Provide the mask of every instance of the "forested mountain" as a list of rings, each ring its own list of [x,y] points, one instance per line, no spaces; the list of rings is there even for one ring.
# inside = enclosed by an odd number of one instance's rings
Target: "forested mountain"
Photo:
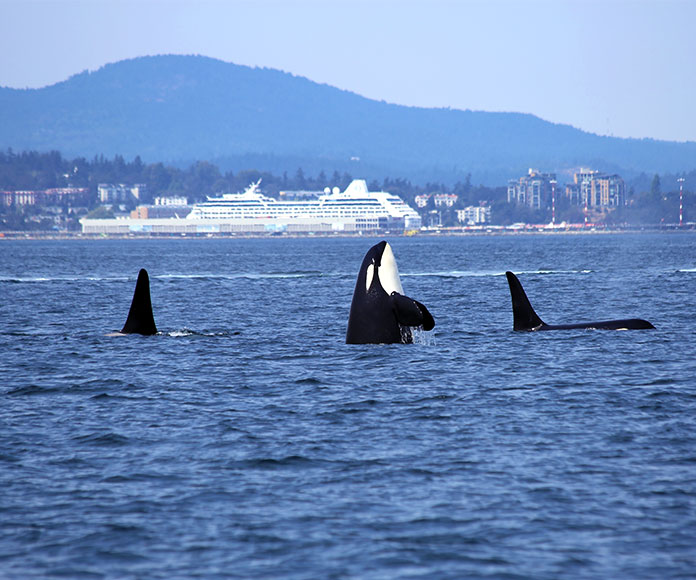
[[[372,100],[280,71],[246,67],[199,56],[157,56],[126,60],[74,76],[65,81],[40,89],[0,89],[0,149],[58,151],[69,156],[121,155],[127,158],[141,157],[143,161],[187,164],[199,159],[214,162],[224,171],[248,169],[293,173],[301,166],[309,175],[336,170],[367,178],[403,177],[422,182],[429,180],[455,182],[470,173],[476,183],[500,184],[534,166],[546,172],[585,166],[622,173],[626,178],[643,171],[647,174],[688,171],[696,166],[696,142],[683,143],[601,137],[568,126],[546,122],[532,115],[405,107]]]

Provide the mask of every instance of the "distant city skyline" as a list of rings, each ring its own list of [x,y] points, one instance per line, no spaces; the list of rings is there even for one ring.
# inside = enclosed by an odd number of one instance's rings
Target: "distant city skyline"
[[[552,122],[567,124],[596,134],[696,142],[696,73],[691,59],[696,52],[696,39],[691,30],[696,19],[696,3],[685,0],[371,0],[0,0],[0,87],[35,88],[54,84],[85,70],[95,70],[108,63],[139,56],[161,54],[199,54],[239,64],[278,69],[378,100],[413,106],[530,113]]]

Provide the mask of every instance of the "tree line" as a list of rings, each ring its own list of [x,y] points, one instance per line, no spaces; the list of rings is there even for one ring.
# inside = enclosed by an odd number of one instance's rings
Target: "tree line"
[[[144,163],[139,156],[129,161],[119,154],[110,159],[100,155],[89,159],[82,157],[66,159],[58,151],[42,152],[33,151],[15,152],[10,149],[0,152],[0,190],[39,190],[61,187],[86,187],[90,192],[88,210],[98,206],[97,186],[101,183],[147,184],[146,194],[140,203],[152,203],[157,196],[186,196],[191,204],[210,196],[241,191],[254,181],[261,179],[263,193],[276,197],[283,190],[303,190],[320,191],[327,187],[344,190],[354,178],[349,173],[336,171],[328,174],[321,170],[317,175],[308,175],[300,167],[293,173],[284,172],[280,175],[252,169],[222,172],[215,164],[200,160],[185,167],[161,163]],[[384,190],[399,196],[414,208],[416,195],[436,193],[453,193],[459,198],[452,208],[428,206],[423,210],[424,214],[435,212],[437,223],[446,226],[457,224],[456,209],[486,203],[492,207],[493,223],[504,225],[517,222],[548,223],[551,219],[551,207],[538,210],[507,203],[507,186],[491,187],[472,184],[470,173],[464,180],[451,184],[435,182],[416,184],[407,179],[386,177],[382,181],[372,180],[367,183],[370,190]],[[627,183],[627,205],[599,216],[600,220],[612,225],[624,223],[639,224],[674,223],[678,221],[678,177],[684,177],[684,221],[696,220],[695,196],[692,192],[696,179],[696,170],[687,174],[650,177],[644,174]],[[584,219],[583,208],[572,205],[560,194],[556,201],[556,221],[580,222]],[[6,213],[13,210],[1,208]]]
[[[301,167],[289,175],[286,171],[281,175],[251,169],[223,172],[215,165],[206,161],[198,161],[184,168],[159,162],[145,164],[138,155],[131,161],[125,160],[123,156],[117,155],[110,159],[100,155],[90,159],[82,157],[66,160],[58,150],[44,153],[33,151],[16,153],[10,149],[0,153],[0,190],[40,190],[59,187],[87,187],[93,194],[90,208],[98,205],[96,194],[98,183],[147,184],[147,189],[142,203],[151,203],[157,196],[186,196],[192,204],[209,196],[242,191],[252,182],[262,179],[262,188],[265,194],[277,197],[280,191],[303,190],[317,191],[335,187],[344,190],[354,178],[350,173],[335,171],[329,175],[322,170],[316,175],[307,175]],[[381,181],[373,180],[368,183],[370,190],[385,190],[400,196],[408,203],[413,205],[415,196],[426,193],[456,193],[462,206],[477,204],[481,201],[503,200],[506,195],[504,187],[496,188],[472,186],[470,176],[452,186],[442,183],[415,184],[406,179],[386,177]]]

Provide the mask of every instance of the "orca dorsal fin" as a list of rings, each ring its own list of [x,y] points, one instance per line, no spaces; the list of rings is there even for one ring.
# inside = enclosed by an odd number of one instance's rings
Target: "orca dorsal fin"
[[[154,335],[158,332],[155,324],[152,308],[150,293],[149,277],[146,269],[140,269],[132,301],[126,322],[120,333],[131,334]]]
[[[506,275],[509,285],[512,300],[513,318],[513,329],[516,331],[526,331],[533,330],[545,325],[545,324],[537,314],[531,304],[521,284],[516,275],[507,270]]]

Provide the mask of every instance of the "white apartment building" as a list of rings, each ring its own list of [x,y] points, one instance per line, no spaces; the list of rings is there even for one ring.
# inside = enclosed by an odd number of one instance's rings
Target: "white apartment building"
[[[488,206],[468,206],[461,210],[457,210],[457,217],[459,222],[466,225],[480,225],[490,223],[491,219],[491,208]]]

